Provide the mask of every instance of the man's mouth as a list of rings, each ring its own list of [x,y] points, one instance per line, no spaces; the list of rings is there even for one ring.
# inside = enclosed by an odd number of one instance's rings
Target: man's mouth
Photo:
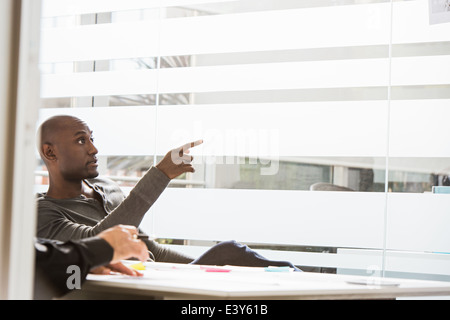
[[[98,166],[97,159],[95,159],[93,160],[88,162],[87,165],[90,166]]]

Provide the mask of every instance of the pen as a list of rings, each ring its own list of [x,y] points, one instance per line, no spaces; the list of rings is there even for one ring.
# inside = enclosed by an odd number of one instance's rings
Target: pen
[[[134,237],[136,239],[141,239],[139,240],[145,239],[149,239],[149,236],[145,234],[135,234]]]

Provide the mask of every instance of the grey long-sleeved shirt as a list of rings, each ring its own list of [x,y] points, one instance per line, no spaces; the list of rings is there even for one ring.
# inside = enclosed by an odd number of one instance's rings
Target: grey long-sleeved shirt
[[[133,225],[138,227],[145,214],[158,198],[171,180],[156,167],[152,167],[139,181],[126,198],[119,186],[111,180],[104,178],[97,178],[85,180],[103,199],[103,203],[91,198],[87,198],[82,195],[76,198],[68,199],[56,199],[48,197],[45,193],[38,195],[38,210],[37,237],[65,241],[85,238],[93,236],[117,224]],[[146,244],[154,256],[156,261],[182,263],[190,263],[193,259],[168,249],[151,240],[145,240]]]

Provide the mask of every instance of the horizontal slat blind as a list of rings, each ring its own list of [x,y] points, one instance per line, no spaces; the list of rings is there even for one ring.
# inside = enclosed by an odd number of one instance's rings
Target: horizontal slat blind
[[[450,205],[450,196],[441,194],[390,194],[388,200],[387,249],[400,250],[434,252],[450,252],[450,235],[447,228],[450,218],[448,212]]]
[[[203,239],[218,240],[237,239],[241,241],[284,244],[298,244],[324,246],[382,249],[384,236],[384,209],[386,197],[383,193],[366,193],[290,191],[202,189],[167,189],[154,207],[153,216],[149,215],[145,218],[142,227],[159,237],[181,237],[191,239],[201,234]],[[449,222],[448,211],[450,199],[447,195],[423,194],[394,194],[388,196],[387,250],[395,250],[431,252],[450,252],[450,241],[447,226]],[[173,220],[174,213],[178,219]]]
[[[450,100],[446,99],[434,99],[432,100],[412,100],[392,101],[390,115],[391,119],[390,134],[390,156],[395,157],[450,157],[450,147],[447,142],[450,135],[450,128],[445,125],[440,125],[437,123],[438,119],[446,119],[450,117]],[[442,169],[449,167],[450,163],[447,163]]]
[[[363,60],[350,60],[282,63],[185,68],[173,69],[126,71],[94,72],[67,74],[43,75],[42,97],[58,97],[123,94],[174,93],[261,90],[265,90],[358,87],[379,87],[388,85],[389,59],[365,59]],[[437,57],[394,58],[392,62],[392,85],[400,86],[405,85],[437,85],[450,83],[450,55]],[[197,79],[194,83],[191,79]]]
[[[252,13],[167,19],[160,22],[155,20],[114,24],[107,24],[54,28],[45,29],[43,35],[41,61],[46,62],[94,60],[154,56],[160,54],[164,56],[256,51],[358,46],[371,45],[388,45],[390,37],[390,3],[290,10],[268,11]],[[392,35],[394,44],[448,41],[448,25],[443,24],[429,26],[427,15],[421,13],[427,12],[427,1],[407,1],[394,3],[394,10]]]
[[[42,15],[44,17],[55,17],[59,16],[88,14],[93,13],[119,11],[143,9],[153,9],[161,7],[182,6],[186,6],[198,4],[203,4],[221,2],[232,2],[237,0],[129,0],[125,1],[121,0],[98,0],[94,1],[88,0],[46,0],[44,3]]]
[[[161,54],[167,55],[195,54],[225,52],[278,50],[365,45],[384,44],[388,43],[388,30],[389,6],[385,4],[378,4],[374,5],[340,6],[289,10],[282,10],[251,13],[181,19],[168,19],[163,26],[161,49]],[[374,6],[379,13],[377,25],[371,25]],[[353,19],[345,19],[350,15]],[[252,21],[250,27],[247,21]]]
[[[166,19],[160,21],[153,21],[103,25],[93,25],[68,28],[46,30],[43,45],[42,62],[48,62],[93,59],[106,59],[108,54],[111,59],[156,55],[155,45],[160,41],[159,53],[163,56],[255,51],[366,45],[388,44],[389,30],[388,20],[389,6],[385,4],[346,6],[305,9],[267,11],[248,13]],[[370,25],[373,6],[383,15],[379,17],[379,28]],[[89,57],[82,48],[86,47],[86,40],[90,45]],[[58,55],[54,54],[54,45],[58,43]],[[157,37],[152,35],[160,29],[162,33]],[[146,51],[138,52],[137,48],[146,48]],[[323,28],[324,25],[330,25],[334,28]],[[134,42],[135,46],[127,46],[130,42]],[[350,15],[354,19],[344,19]],[[305,30],[316,30],[311,32]]]
[[[154,123],[156,119],[156,110],[146,107],[134,107],[132,113],[128,107],[117,107],[115,108],[63,108],[41,109],[38,125],[46,119],[54,115],[62,114],[66,114],[75,116],[85,120],[93,131],[96,146],[100,150],[99,155],[150,155],[154,153],[155,145],[155,132]]]
[[[387,58],[374,60],[302,62],[208,67],[199,67],[172,69],[100,72],[47,75],[43,77],[42,97],[59,97],[120,94],[175,93],[259,90],[293,89],[304,88],[317,88],[386,86],[388,82],[387,76],[388,64]],[[415,85],[419,80],[405,78],[405,82],[412,81]],[[406,62],[406,66],[402,65],[401,71],[408,66]]]
[[[206,240],[224,240],[235,239],[239,241],[284,244],[299,244],[321,246],[383,248],[383,210],[385,197],[384,193],[350,193],[295,191],[206,189],[179,189],[173,188],[162,194],[154,208],[154,216],[147,216],[141,226],[159,237],[195,239],[199,235]],[[174,213],[178,219],[173,219]]]
[[[51,28],[44,30],[41,49],[41,63],[99,60],[154,56],[158,55],[158,41],[160,29],[160,24],[157,20],[147,22],[126,23],[118,24],[108,24],[90,25],[68,28]]]
[[[275,157],[280,156],[384,156],[386,151],[386,126],[387,108],[385,102],[371,101],[362,102],[323,102],[307,103],[215,105],[187,106],[168,106],[160,110],[158,115],[160,123],[172,125],[158,125],[158,136],[166,137],[158,146],[157,154],[173,145],[178,145],[190,137],[204,139],[205,144],[191,151],[195,155],[262,156]],[[334,134],[319,134],[324,128]],[[368,113],[371,115],[371,122],[366,121]],[[355,135],[355,131],[361,134]]]
[[[332,102],[269,104],[261,105],[257,104],[182,106],[166,106],[158,111],[158,122],[167,125],[157,125],[158,142],[156,152],[162,155],[175,146],[179,146],[190,140],[203,139],[206,143],[192,150],[193,156],[237,156],[277,158],[280,154],[284,156],[354,156],[383,157],[386,151],[386,125],[387,109],[384,102],[369,101],[364,103],[358,102]],[[155,110],[148,107],[133,108],[133,113],[126,107],[120,108],[86,108],[46,109],[41,118],[63,113],[78,115],[88,121],[95,130],[96,144],[101,155],[147,155],[153,153],[155,133],[154,122],[156,118]],[[300,138],[310,135],[325,126],[334,134],[330,136],[318,135],[314,140]],[[128,129],[118,132],[110,128],[126,127]],[[259,118],[249,121],[254,114],[259,114]],[[371,114],[371,122],[366,122],[367,114]],[[109,133],[121,139],[109,139]],[[336,117],[342,117],[342,121],[336,122]],[[236,119],[236,113],[241,116]]]
[[[241,156],[339,156],[344,157],[353,156],[384,157],[387,146],[386,140],[388,110],[385,102],[366,101],[364,102],[320,102],[308,103],[213,105],[189,106],[166,106],[158,111],[158,122],[165,124],[157,127],[159,138],[157,154],[163,154],[175,146],[182,145],[186,140],[203,138],[210,143],[192,150],[193,155],[206,156],[236,155]],[[391,101],[390,156],[395,157],[450,157],[450,148],[446,142],[450,132],[448,126],[436,124],[437,119],[450,117],[449,100],[429,100],[425,109],[423,100]],[[96,133],[96,142],[102,155],[146,155],[154,153],[154,147],[156,110],[146,107],[133,107],[133,113],[127,107],[115,108],[46,109],[41,112],[41,119],[60,113],[77,114],[91,123]],[[325,127],[334,135],[317,135],[312,139],[299,139]],[[115,127],[127,126],[127,130],[119,133],[111,129],[111,123],[115,123]],[[449,165],[444,161],[440,168],[428,163],[433,170],[446,169]],[[108,139],[108,135],[115,135],[121,139]],[[252,115],[259,113],[259,117],[249,121]],[[339,122],[335,121],[338,116],[342,118]],[[412,115],[405,121],[406,114]],[[242,115],[237,120],[235,114]],[[286,113],[292,116],[286,118]],[[371,120],[367,121],[368,114]]]

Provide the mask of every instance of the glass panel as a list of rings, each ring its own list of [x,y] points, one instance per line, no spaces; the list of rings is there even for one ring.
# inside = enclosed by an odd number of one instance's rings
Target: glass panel
[[[234,238],[262,249],[273,249],[296,252],[330,253],[328,269],[322,269],[311,261],[301,260],[304,270],[327,272],[367,274],[367,270],[381,270],[383,266],[383,253],[385,205],[386,157],[388,149],[389,110],[390,30],[390,4],[383,1],[296,1],[271,1],[239,1],[233,5],[210,4],[195,17],[171,16],[170,11],[161,17],[161,57],[190,58],[185,65],[174,65],[160,70],[158,88],[162,94],[188,94],[188,102],[175,105],[158,104],[157,154],[188,141],[204,138],[204,144],[192,150],[197,172],[186,177],[187,181],[205,181],[204,185],[194,185],[182,190],[170,188],[143,224],[160,237],[180,237],[193,243],[197,240],[221,240]],[[168,199],[185,199],[184,211]],[[350,198],[353,205],[339,207]],[[356,254],[347,250],[366,249]],[[344,190],[348,192],[325,192],[331,190]],[[345,241],[346,234],[355,241]],[[327,191],[315,192],[323,187]],[[193,221],[202,221],[197,226]]]
[[[436,220],[445,225],[446,196],[431,194],[432,187],[448,184],[450,152],[445,139],[450,133],[445,125],[450,94],[449,24],[429,25],[427,1],[351,0],[252,0],[230,1],[196,0],[152,1],[44,0],[41,65],[43,108],[40,121],[53,114],[70,113],[85,119],[94,131],[100,159],[100,170],[129,190],[146,170],[171,149],[187,142],[202,138],[205,144],[192,150],[196,172],[175,178],[142,224],[159,237],[185,240],[192,245],[197,240],[219,241],[233,238],[263,250],[275,249],[302,257],[295,261],[312,271],[363,274],[383,270],[388,275],[422,275],[428,272],[404,266],[408,258],[426,264],[433,260],[448,263],[439,257],[424,256],[425,251],[448,251],[446,237]],[[37,168],[41,182],[46,184],[44,168]],[[400,227],[411,213],[403,239]],[[304,261],[305,253],[318,254],[310,261]],[[430,273],[435,276],[443,272],[437,265]],[[431,207],[433,220],[424,218]],[[429,234],[439,235],[428,242]]]
[[[450,114],[448,89],[450,85],[449,71],[450,23],[430,24],[428,1],[400,1],[393,4],[392,86],[391,90],[389,152],[389,191],[387,207],[385,275],[389,276],[450,281],[450,274],[447,269],[449,258],[445,253],[450,251],[446,229],[449,204],[448,194],[433,194],[433,188],[449,185],[449,156],[448,139],[450,132],[444,122]]]

